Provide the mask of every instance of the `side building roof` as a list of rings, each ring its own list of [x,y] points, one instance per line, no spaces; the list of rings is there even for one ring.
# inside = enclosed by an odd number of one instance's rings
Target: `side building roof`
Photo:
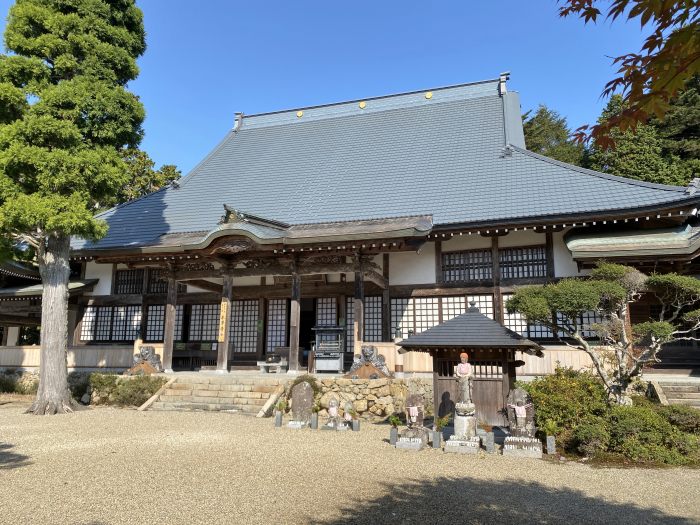
[[[292,225],[367,220],[413,216],[432,216],[434,226],[496,224],[533,218],[573,216],[697,203],[700,197],[687,193],[686,188],[646,183],[597,173],[548,159],[525,150],[518,94],[506,91],[504,77],[495,80],[308,108],[242,117],[214,150],[179,183],[101,214],[110,225],[108,236],[96,243],[75,239],[72,248],[85,251],[158,245],[162,236],[198,232],[202,239],[217,228],[226,204],[256,216]]]

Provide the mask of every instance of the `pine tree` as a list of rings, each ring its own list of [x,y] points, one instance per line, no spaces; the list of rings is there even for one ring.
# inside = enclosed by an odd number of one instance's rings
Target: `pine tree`
[[[107,224],[94,218],[93,212],[103,203],[113,199],[128,182],[128,172],[121,153],[123,149],[137,147],[142,137],[143,108],[138,98],[126,89],[126,84],[138,75],[136,60],[145,50],[145,35],[141,12],[132,0],[17,0],[10,10],[4,39],[9,53],[0,57],[0,230],[35,247],[43,284],[40,382],[37,397],[29,411],[36,414],[49,414],[71,410],[73,402],[67,385],[67,312],[70,235],[96,239],[106,234]]]
[[[561,161],[576,165],[582,165],[584,158],[584,146],[571,140],[571,132],[568,127],[566,119],[544,105],[539,105],[537,112],[532,117],[529,111],[523,115],[523,126],[527,150]]]
[[[663,141],[656,127],[650,124],[639,124],[634,130],[630,129],[623,131],[616,129],[611,129],[608,136],[613,141],[593,142],[590,153],[590,167],[595,170],[620,176],[656,183],[675,185],[685,185],[687,181],[687,175],[675,157],[665,157],[663,150]],[[613,95],[598,121],[603,123],[617,115],[623,108],[623,99],[618,95]]]

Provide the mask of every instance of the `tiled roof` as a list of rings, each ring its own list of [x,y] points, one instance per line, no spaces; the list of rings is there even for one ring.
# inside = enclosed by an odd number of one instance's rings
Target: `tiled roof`
[[[411,350],[415,349],[464,348],[509,348],[520,347],[524,350],[530,349],[539,350],[540,346],[482,314],[476,307],[470,307],[466,312],[447,321],[397,343],[401,347]]]
[[[175,187],[170,187],[108,211],[102,215],[110,224],[109,234],[96,245],[75,240],[73,248],[106,248],[154,245],[162,235],[215,230],[225,205],[289,225],[399,217],[411,215],[432,215],[434,225],[481,223],[618,210],[629,210],[699,200],[684,193],[686,188],[650,184],[596,173],[560,163],[525,151],[517,92],[500,93],[498,80],[432,90],[428,99],[425,91],[366,100],[363,110],[359,101],[244,117],[238,130],[230,131],[219,145]],[[506,151],[506,140],[515,146]]]

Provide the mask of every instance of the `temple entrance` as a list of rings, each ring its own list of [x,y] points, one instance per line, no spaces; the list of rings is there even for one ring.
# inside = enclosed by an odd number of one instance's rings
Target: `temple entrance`
[[[300,327],[299,336],[300,358],[300,366],[305,369],[308,365],[308,359],[314,340],[315,335],[313,329],[316,324],[316,300],[312,298],[303,298],[300,302]]]

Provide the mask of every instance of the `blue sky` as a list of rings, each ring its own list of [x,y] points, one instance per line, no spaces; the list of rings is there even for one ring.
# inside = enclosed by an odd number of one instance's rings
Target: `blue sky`
[[[288,1],[237,2],[230,0],[136,0],[144,12],[148,49],[140,60],[141,74],[129,87],[140,96],[146,108],[145,137],[142,146],[158,164],[172,163],[187,172],[212,149],[232,126],[236,110],[249,114],[394,93],[497,77],[501,71],[511,70],[509,88],[520,92],[524,112],[542,102],[566,116],[572,128],[595,121],[605,101],[600,99],[601,88],[615,74],[609,57],[638,50],[643,36],[637,23],[602,23],[586,26],[577,19],[559,19],[554,0],[450,1]],[[3,19],[13,1],[0,0]]]

